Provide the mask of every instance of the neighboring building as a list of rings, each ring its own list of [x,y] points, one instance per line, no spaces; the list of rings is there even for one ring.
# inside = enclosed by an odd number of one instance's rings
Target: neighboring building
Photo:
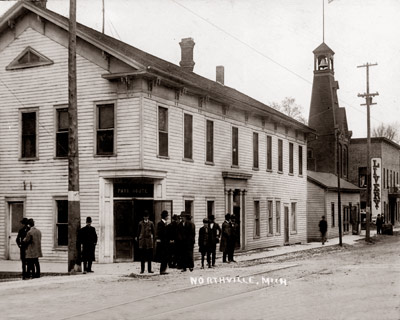
[[[334,53],[326,44],[324,42],[314,50],[314,75],[308,125],[316,131],[316,138],[308,140],[307,160],[308,176],[307,192],[308,196],[307,225],[308,241],[314,241],[318,232],[318,222],[324,214],[327,219],[329,227],[336,228],[338,219],[337,174],[341,180],[341,209],[343,232],[358,232],[359,228],[359,191],[358,187],[347,182],[349,175],[349,146],[352,133],[348,128],[345,108],[339,107],[337,92],[339,85],[334,76]],[[338,236],[338,232],[330,232],[329,237]],[[333,195],[336,188],[336,197]]]
[[[381,180],[379,181],[381,193],[381,205],[379,209],[384,216],[386,223],[399,224],[400,220],[400,184],[399,180],[400,166],[400,145],[384,137],[373,137],[371,140],[371,158],[381,158]],[[359,138],[355,139],[351,139],[350,148],[350,158],[351,166],[349,172],[349,180],[363,189],[361,193],[361,209],[365,211],[367,198],[366,190],[367,184],[367,157],[366,153],[367,143],[367,138]]]
[[[81,218],[91,216],[99,236],[96,256],[100,262],[130,261],[137,257],[135,238],[137,225],[145,209],[150,211],[152,220],[158,221],[162,209],[178,215],[182,210],[192,214],[197,230],[202,224],[202,219],[213,213],[221,224],[226,212],[235,213],[240,224],[239,247],[244,250],[306,241],[306,213],[307,181],[306,142],[308,133],[313,132],[309,127],[223,84],[223,68],[218,68],[217,81],[212,81],[193,73],[193,40],[189,38],[181,40],[182,60],[179,67],[78,23],[77,37],[78,106]],[[45,259],[67,260],[68,219],[67,193],[68,179],[68,117],[67,63],[68,51],[68,19],[44,8],[25,2],[18,2],[0,20],[0,256],[9,259],[19,259],[15,238],[22,216],[34,219],[43,236],[42,246]]]

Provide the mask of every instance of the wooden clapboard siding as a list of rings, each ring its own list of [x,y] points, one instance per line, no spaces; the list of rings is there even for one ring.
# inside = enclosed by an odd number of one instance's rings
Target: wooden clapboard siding
[[[3,50],[0,56],[0,77],[7,87],[0,85],[1,104],[0,109],[0,193],[2,197],[0,204],[0,256],[4,257],[6,250],[6,239],[5,220],[6,204],[3,197],[26,197],[26,213],[29,218],[34,218],[37,226],[42,232],[43,239],[42,243],[44,258],[51,260],[66,260],[66,251],[54,249],[54,196],[66,196],[68,188],[68,176],[67,159],[55,159],[54,106],[68,104],[67,59],[67,48],[32,29],[28,28]],[[77,60],[78,80],[78,124],[80,164],[81,214],[83,224],[86,216],[93,216],[93,226],[98,227],[99,195],[99,170],[137,167],[139,162],[139,115],[140,97],[134,96],[117,99],[114,85],[100,76],[107,71],[78,54]],[[102,101],[116,101],[116,137],[117,157],[94,157],[95,137],[95,103]],[[19,108],[38,107],[38,161],[18,161],[20,139]],[[5,71],[5,67],[28,45],[55,62],[49,66],[24,69],[13,71]]]
[[[167,93],[161,89],[157,89],[152,94],[152,98],[145,98],[143,105],[145,117],[144,122],[144,155],[146,168],[160,170],[167,170],[167,199],[173,200],[173,209],[176,214],[184,209],[184,202],[185,196],[194,198],[194,221],[198,229],[202,226],[202,218],[206,217],[206,199],[211,198],[215,201],[216,222],[223,223],[225,211],[224,181],[222,177],[222,171],[231,171],[246,172],[253,175],[248,181],[245,209],[246,213],[246,249],[250,249],[283,244],[283,204],[287,203],[290,207],[292,202],[297,202],[297,234],[290,234],[290,243],[306,242],[306,169],[305,152],[306,148],[304,142],[296,139],[294,131],[289,131],[286,136],[284,129],[280,128],[276,131],[261,128],[261,121],[257,127],[256,119],[250,118],[246,124],[244,114],[237,112],[230,114],[231,118],[219,116],[216,107],[212,102],[208,102],[206,107],[200,111],[197,106],[197,101],[189,96],[185,96],[184,102],[177,105],[168,101]],[[158,150],[157,143],[158,136],[157,119],[158,106],[167,107],[169,120],[169,160],[157,157]],[[193,161],[183,161],[183,117],[184,113],[192,114],[193,118]],[[267,218],[266,214],[267,198],[274,200],[273,213],[273,220],[275,224],[275,200],[281,201],[281,233],[277,235],[267,236]],[[214,165],[205,164],[206,119],[214,121]],[[239,128],[239,168],[231,168],[231,129],[233,125]],[[260,223],[261,233],[258,239],[253,239],[254,217],[254,199],[260,200]],[[266,171],[266,134],[272,136],[273,169],[271,173]],[[259,132],[259,170],[253,170],[253,132]],[[284,169],[282,174],[277,172],[277,165],[278,139],[283,139],[283,149]],[[294,144],[294,174],[289,176],[289,141]],[[303,145],[303,176],[298,175],[298,144]]]

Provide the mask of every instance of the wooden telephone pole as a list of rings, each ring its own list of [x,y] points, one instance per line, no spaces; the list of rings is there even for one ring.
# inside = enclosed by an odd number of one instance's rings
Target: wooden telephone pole
[[[77,85],[76,62],[76,0],[70,0],[69,35],[68,66],[68,90],[69,106],[68,110],[69,124],[68,181],[68,272],[74,273],[75,269],[75,265],[79,262],[77,243],[77,233],[80,228],[80,205],[79,182],[79,164],[78,141],[77,105]]]
[[[370,151],[371,147],[370,128],[370,106],[377,104],[372,102],[372,98],[379,95],[379,92],[373,93],[369,93],[369,66],[377,66],[377,63],[373,64],[367,63],[356,67],[358,68],[366,67],[366,93],[362,94],[358,94],[358,98],[359,97],[365,98],[366,103],[361,105],[367,105],[367,195],[366,200],[367,198],[366,209],[366,236],[365,240],[370,242],[370,230],[371,198],[371,158]]]

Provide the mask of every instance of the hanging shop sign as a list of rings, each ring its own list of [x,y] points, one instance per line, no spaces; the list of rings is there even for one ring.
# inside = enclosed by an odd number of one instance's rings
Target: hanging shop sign
[[[382,181],[381,176],[382,172],[381,163],[381,158],[372,158],[371,161],[371,209],[372,217],[374,217],[381,213],[381,183]]]

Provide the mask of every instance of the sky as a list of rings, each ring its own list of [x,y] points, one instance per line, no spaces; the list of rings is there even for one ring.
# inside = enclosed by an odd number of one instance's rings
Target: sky
[[[179,43],[182,38],[192,37],[195,41],[194,56],[195,65],[194,72],[215,81],[215,67],[222,64],[225,68],[225,85],[236,89],[268,105],[274,102],[280,102],[286,97],[292,97],[303,109],[304,116],[308,119],[313,77],[313,50],[323,42],[322,2],[325,1],[325,42],[335,53],[335,78],[339,83],[339,105],[346,108],[349,130],[353,130],[353,137],[367,137],[366,107],[359,105],[366,102],[356,94],[366,92],[366,69],[356,67],[368,63],[379,63],[370,69],[370,92],[380,93],[374,100],[377,104],[371,107],[371,126],[375,127],[382,123],[389,124],[396,122],[400,127],[400,0],[334,0],[328,4],[327,0],[105,0],[105,33],[140,49],[178,65],[181,57]],[[77,21],[97,30],[102,30],[102,0],[77,0]],[[47,8],[65,16],[69,14],[69,0],[48,0]],[[0,15],[16,2],[0,0]]]

